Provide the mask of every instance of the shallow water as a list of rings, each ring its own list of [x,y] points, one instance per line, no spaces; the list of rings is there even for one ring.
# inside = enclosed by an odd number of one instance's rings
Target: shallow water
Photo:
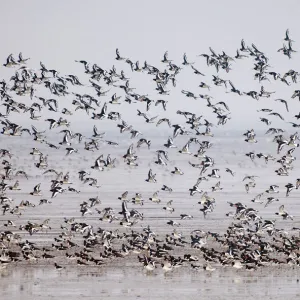
[[[211,273],[201,271],[193,271],[185,268],[181,268],[170,273],[164,273],[160,270],[152,273],[147,273],[138,267],[131,268],[119,266],[115,267],[80,267],[68,268],[58,271],[51,267],[36,267],[26,266],[0,272],[1,299],[5,300],[14,299],[57,299],[61,297],[65,299],[97,299],[101,298],[120,299],[172,299],[176,298],[187,299],[251,299],[255,297],[259,299],[299,299],[300,295],[299,270],[291,268],[281,268],[276,270],[267,268],[262,269],[256,272],[238,271],[227,269],[221,269]]]

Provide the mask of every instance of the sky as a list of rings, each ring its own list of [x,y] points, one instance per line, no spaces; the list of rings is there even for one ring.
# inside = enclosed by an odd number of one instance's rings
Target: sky
[[[284,115],[286,121],[297,121],[292,117],[299,112],[299,100],[290,98],[298,84],[287,86],[282,82],[263,82],[266,91],[277,91],[270,99],[262,98],[259,102],[249,97],[226,93],[224,88],[212,85],[212,75],[217,75],[215,67],[207,67],[205,59],[197,55],[209,52],[209,46],[218,53],[224,51],[231,56],[235,55],[242,38],[249,47],[253,42],[270,60],[270,71],[284,73],[291,69],[299,70],[300,54],[295,52],[291,60],[276,51],[282,47],[285,30],[289,28],[291,37],[296,42],[292,45],[297,50],[300,43],[300,34],[298,16],[300,1],[233,1],[132,1],[73,1],[6,1],[1,4],[0,19],[2,30],[0,78],[8,80],[15,71],[2,66],[8,55],[12,52],[16,57],[21,50],[24,57],[31,57],[27,65],[34,69],[40,69],[39,62],[43,62],[47,68],[58,70],[61,75],[74,74],[86,85],[81,89],[82,93],[93,93],[82,65],[74,60],[86,60],[108,70],[115,64],[117,71],[124,70],[136,92],[149,95],[152,100],[164,99],[169,101],[167,113],[156,107],[150,110],[150,116],[170,117],[175,124],[184,122],[183,118],[175,114],[178,109],[192,111],[211,120],[216,118],[206,106],[206,101],[187,98],[181,93],[182,89],[191,91],[197,94],[208,94],[214,97],[213,103],[224,100],[229,106],[232,118],[222,130],[229,131],[237,129],[260,128],[267,130],[266,125],[260,122],[259,117],[266,117],[256,111],[262,108],[271,108]],[[189,60],[195,62],[194,66],[206,75],[202,77],[196,75],[186,66],[178,76],[176,88],[170,87],[170,96],[162,96],[157,93],[151,76],[139,73],[132,73],[128,64],[115,60],[115,48],[119,48],[121,55],[143,64],[145,60],[150,64],[164,70],[165,66],[161,61],[165,51],[169,51],[169,59],[182,66],[183,53],[186,53]],[[241,91],[259,90],[261,85],[254,77],[253,62],[252,58],[233,62],[232,69],[228,74],[222,69],[218,74],[222,79],[230,79]],[[136,116],[136,109],[145,110],[145,104],[129,105],[123,103],[117,110],[122,112],[125,121],[131,121],[139,128],[150,130],[149,126]],[[73,124],[82,129],[83,117],[89,127],[92,122],[84,113],[80,112],[71,117]],[[269,117],[275,127],[285,127],[291,129],[290,125],[274,117]],[[284,98],[289,102],[290,114],[286,112],[283,104],[273,101],[277,98]],[[201,80],[211,86],[211,92],[199,87]],[[36,94],[50,98],[49,92],[41,88]],[[71,102],[71,98],[58,100],[64,105]],[[116,126],[104,120],[105,126]],[[116,89],[117,93],[123,96],[123,92]]]

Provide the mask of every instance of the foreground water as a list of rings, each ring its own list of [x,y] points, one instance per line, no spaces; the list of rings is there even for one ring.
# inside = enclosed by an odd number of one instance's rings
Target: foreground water
[[[83,299],[101,299],[105,298],[114,299],[220,299],[290,299],[288,300],[299,299],[300,295],[299,270],[285,267],[277,269],[265,268],[255,272],[239,271],[227,269],[220,269],[216,272],[210,273],[199,271],[194,271],[184,268],[178,269],[171,273],[164,273],[160,271],[149,274],[137,267],[131,268],[122,265],[113,267],[94,267],[90,268],[82,267],[69,268],[59,271],[47,266],[41,267],[27,266],[4,271],[0,273],[1,300],[20,299]]]

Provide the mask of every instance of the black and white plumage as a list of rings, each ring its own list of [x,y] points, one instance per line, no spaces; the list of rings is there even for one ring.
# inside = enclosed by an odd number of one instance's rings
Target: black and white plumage
[[[148,182],[155,182],[153,183],[157,182],[156,177],[155,179],[156,175],[155,173],[154,175],[151,168],[148,173],[148,178],[145,180]]]

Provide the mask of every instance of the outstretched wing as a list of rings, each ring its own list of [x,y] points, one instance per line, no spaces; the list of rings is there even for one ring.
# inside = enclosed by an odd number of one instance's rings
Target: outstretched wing
[[[152,169],[150,169],[148,173],[148,177],[151,178],[153,176]]]
[[[282,214],[284,213],[284,205],[281,205],[279,208],[279,213]]]

